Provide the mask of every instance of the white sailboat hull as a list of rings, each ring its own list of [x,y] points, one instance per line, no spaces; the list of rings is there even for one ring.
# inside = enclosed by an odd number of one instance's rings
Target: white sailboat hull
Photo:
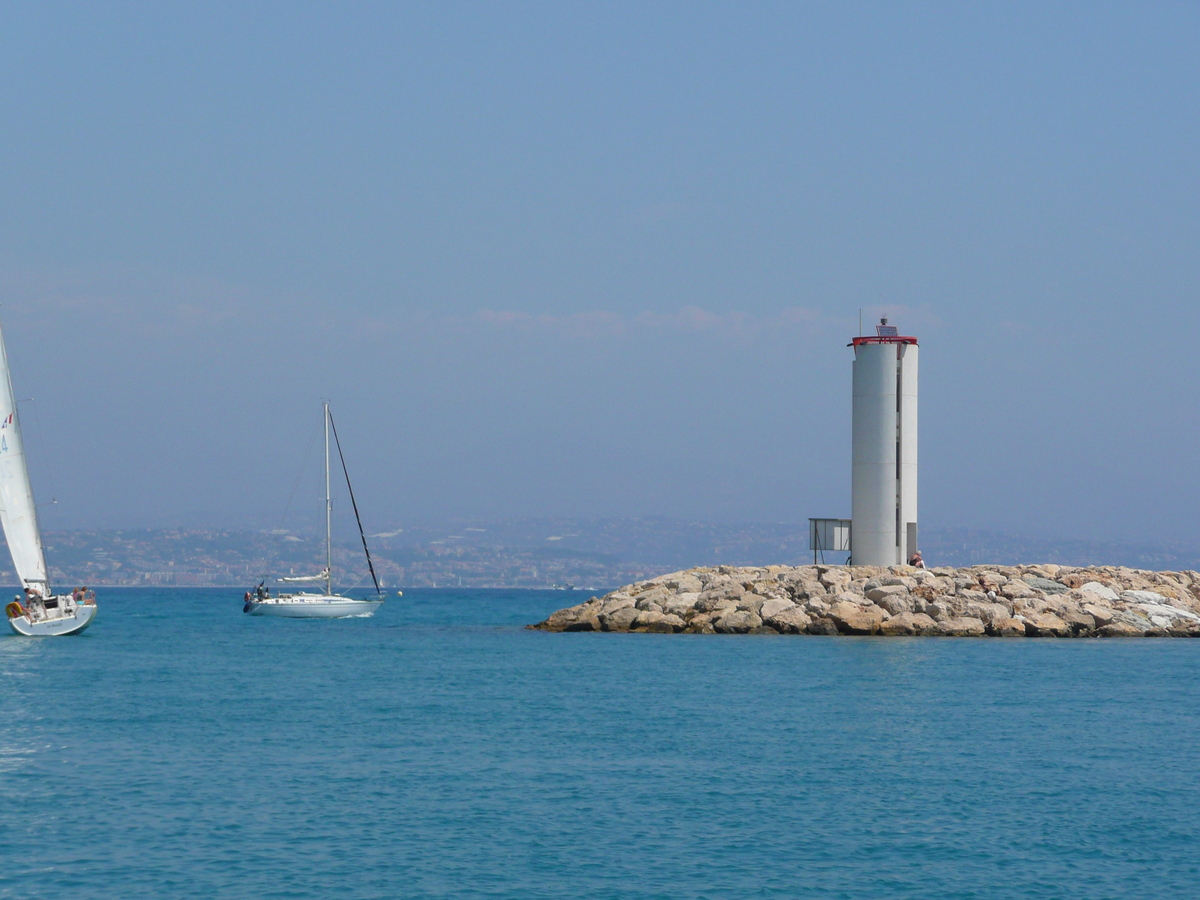
[[[8,618],[11,629],[17,634],[25,636],[66,636],[82,633],[94,621],[99,608],[93,604],[75,606],[51,617],[30,619],[29,614]]]
[[[296,618],[327,618],[370,617],[382,604],[383,600],[356,599],[334,595],[298,594],[297,595],[254,599],[245,602],[243,611],[248,615]]]

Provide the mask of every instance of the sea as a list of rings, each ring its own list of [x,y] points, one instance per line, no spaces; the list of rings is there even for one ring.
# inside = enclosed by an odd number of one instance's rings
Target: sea
[[[522,627],[587,596],[557,591],[426,589],[391,597],[374,618],[321,622],[243,616],[240,589],[114,589],[99,590],[100,616],[87,634],[73,638],[0,638],[0,898],[815,898],[1195,898],[1200,891],[1200,641],[936,639],[540,633]]]

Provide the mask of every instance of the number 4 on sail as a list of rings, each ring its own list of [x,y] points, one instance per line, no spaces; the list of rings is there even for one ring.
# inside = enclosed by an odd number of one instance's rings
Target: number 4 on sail
[[[54,595],[50,589],[35,505],[22,442],[16,405],[2,332],[0,332],[0,480],[0,520],[17,575],[24,587],[23,592],[5,607],[8,621],[13,631],[23,636],[62,636],[82,633],[94,620],[98,611],[93,592],[81,587],[70,594]]]

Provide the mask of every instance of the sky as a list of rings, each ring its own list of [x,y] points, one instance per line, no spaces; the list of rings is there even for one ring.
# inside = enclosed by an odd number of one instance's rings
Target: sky
[[[1200,420],[1195,335],[1199,333],[1200,7],[1193,3],[435,3],[9,3],[0,7],[0,308],[44,527],[269,527],[286,506],[329,398],[369,530],[457,518],[657,516],[719,522],[784,522],[850,514],[850,338],[883,315],[921,340],[921,523],[1051,536],[1156,540],[1200,538]],[[318,503],[319,480],[310,470],[295,502]]]

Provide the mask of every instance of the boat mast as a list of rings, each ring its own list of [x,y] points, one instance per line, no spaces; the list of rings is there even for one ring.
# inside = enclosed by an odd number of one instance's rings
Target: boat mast
[[[331,585],[331,509],[329,451],[329,403],[323,401],[324,425],[325,460],[325,492],[327,552],[326,579],[326,596],[330,596],[332,592]]]

